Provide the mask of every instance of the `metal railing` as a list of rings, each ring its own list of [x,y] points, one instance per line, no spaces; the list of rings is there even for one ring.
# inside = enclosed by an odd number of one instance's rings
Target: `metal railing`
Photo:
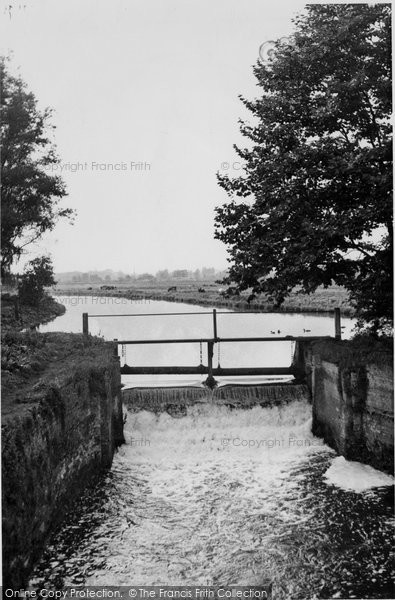
[[[192,343],[207,344],[207,366],[203,365],[186,367],[178,366],[141,366],[131,367],[126,364],[121,367],[121,374],[128,374],[208,374],[205,384],[211,387],[215,385],[214,375],[218,376],[275,375],[298,375],[297,370],[294,366],[288,367],[263,367],[229,368],[213,367],[214,344],[224,343],[262,342],[285,341],[290,342],[313,341],[332,338],[329,336],[291,336],[293,335],[270,337],[218,337],[217,314],[260,314],[241,311],[230,312],[213,309],[212,313],[208,312],[143,313],[125,314],[100,314],[90,315],[86,313],[82,314],[83,335],[89,335],[89,317],[98,318],[131,317],[154,317],[202,315],[212,315],[213,336],[209,338],[152,339],[114,340],[116,352],[118,356],[118,346],[149,344],[181,344]],[[340,308],[334,309],[335,339],[341,340],[341,319]]]

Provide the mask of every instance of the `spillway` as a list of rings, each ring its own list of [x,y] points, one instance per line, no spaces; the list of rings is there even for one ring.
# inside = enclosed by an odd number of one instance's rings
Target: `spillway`
[[[277,598],[350,597],[375,597],[389,589],[388,567],[392,533],[387,488],[378,488],[360,493],[344,490],[329,483],[325,476],[336,454],[311,433],[311,404],[302,397],[283,404],[243,408],[206,402],[192,404],[177,414],[144,410],[128,411],[125,426],[126,444],[119,449],[110,472],[83,499],[52,539],[30,582],[32,586],[103,585],[257,585],[273,580]],[[375,539],[374,552],[368,545]]]

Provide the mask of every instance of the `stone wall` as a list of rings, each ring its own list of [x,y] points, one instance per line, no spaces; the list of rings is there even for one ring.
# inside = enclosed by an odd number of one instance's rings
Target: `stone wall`
[[[319,437],[323,437],[328,444],[347,459],[361,461],[388,472],[392,472],[394,465],[393,451],[394,447],[393,417],[393,366],[391,353],[384,350],[377,351],[363,350],[351,342],[343,342],[329,340],[304,345],[300,350],[299,363],[304,362],[304,367],[311,392],[313,407],[313,433]]]
[[[78,498],[84,487],[98,476],[102,470],[111,465],[115,447],[123,442],[123,421],[119,363],[114,354],[112,344],[103,344],[97,347],[89,347],[71,362],[57,378],[52,376],[41,382],[34,402],[29,402],[25,410],[8,419],[2,426],[2,504],[3,526],[3,585],[16,589],[24,586],[32,566],[40,555],[48,533],[61,519],[68,507]]]

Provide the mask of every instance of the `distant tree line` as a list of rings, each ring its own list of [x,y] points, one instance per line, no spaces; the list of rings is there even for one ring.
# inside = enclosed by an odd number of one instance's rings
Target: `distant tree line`
[[[144,281],[155,281],[159,282],[164,281],[179,280],[212,281],[225,276],[225,272],[217,270],[211,267],[204,267],[201,269],[192,270],[184,269],[179,269],[171,271],[167,270],[160,270],[154,275],[148,272],[139,274],[121,274],[116,272],[104,274],[101,272],[86,272],[67,274],[59,274],[58,279],[63,282],[82,283],[106,283],[113,282],[124,283]]]

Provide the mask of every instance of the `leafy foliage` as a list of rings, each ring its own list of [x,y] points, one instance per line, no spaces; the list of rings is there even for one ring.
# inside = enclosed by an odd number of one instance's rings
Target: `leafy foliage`
[[[66,193],[64,183],[59,176],[51,174],[50,169],[59,162],[49,136],[49,132],[52,128],[48,122],[52,112],[48,109],[42,111],[38,110],[35,96],[26,90],[26,86],[20,78],[15,78],[8,73],[5,59],[0,59],[1,109],[1,145],[2,149],[1,160],[2,177],[1,186],[2,195],[1,214],[2,260],[1,264],[2,276],[7,275],[14,260],[19,258],[26,246],[41,237],[43,233],[53,229],[59,217],[71,217],[73,210],[58,207],[58,202]]]
[[[392,146],[390,116],[391,112],[391,34],[389,5],[308,5],[305,13],[296,19],[294,36],[286,43],[277,43],[275,55],[267,64],[259,63],[253,68],[263,95],[254,101],[242,100],[254,117],[254,124],[241,122],[241,133],[252,142],[249,148],[235,149],[245,164],[245,171],[239,178],[218,175],[219,184],[229,194],[230,202],[216,209],[216,237],[228,245],[231,265],[226,283],[236,282],[238,290],[252,289],[253,294],[266,292],[280,305],[295,286],[300,285],[303,292],[311,293],[320,285],[328,286],[334,283],[347,287],[361,319],[375,322],[374,327],[392,319]]]
[[[20,278],[19,291],[19,297],[21,302],[28,305],[37,306],[44,296],[44,288],[56,284],[53,268],[50,258],[47,256],[43,256],[34,259],[29,262]]]

